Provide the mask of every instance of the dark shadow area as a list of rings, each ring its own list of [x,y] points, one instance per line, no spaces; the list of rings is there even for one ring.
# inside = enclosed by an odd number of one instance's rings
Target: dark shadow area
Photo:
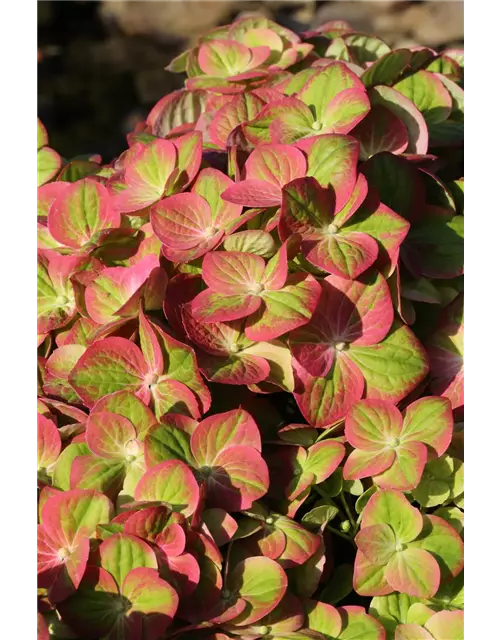
[[[39,62],[38,66],[39,94],[38,113],[49,131],[51,144],[66,158],[88,153],[100,153],[106,163],[115,157],[126,147],[125,134],[133,130],[136,123],[144,119],[157,100],[167,93],[182,86],[182,77],[167,73],[163,69],[178,51],[178,44],[158,42],[141,36],[126,36],[104,23],[99,10],[101,2],[39,2]],[[148,82],[154,86],[149,89]]]

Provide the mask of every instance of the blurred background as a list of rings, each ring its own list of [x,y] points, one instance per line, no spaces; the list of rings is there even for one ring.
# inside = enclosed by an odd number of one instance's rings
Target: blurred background
[[[242,15],[257,14],[266,16],[295,31],[301,31],[335,19],[347,20],[355,30],[376,34],[393,47],[426,45],[438,50],[463,44],[463,2],[453,0],[429,1],[394,0],[336,1],[252,1],[248,0],[172,1],[81,0],[49,1],[38,1],[38,114],[48,129],[51,146],[66,158],[85,153],[100,153],[107,163],[127,146],[124,137],[139,121],[144,120],[152,106],[164,95],[183,85],[183,77],[166,72],[164,68],[173,57],[191,45],[199,35],[216,26],[225,24]]]

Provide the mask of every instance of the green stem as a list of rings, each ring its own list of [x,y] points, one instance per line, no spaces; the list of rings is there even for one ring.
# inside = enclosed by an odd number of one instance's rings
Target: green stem
[[[316,492],[322,497],[328,501],[329,503],[333,505],[334,503],[330,497],[326,493],[322,488],[317,485],[314,485],[313,487]]]
[[[342,532],[341,532],[329,525],[325,528],[335,535],[342,538],[347,541],[349,542],[354,546],[356,545],[355,544],[352,538],[348,535]]]
[[[341,501],[352,527],[353,534],[353,536],[356,529],[356,522],[353,516],[345,497],[344,492],[341,492],[340,497]]]
[[[337,508],[340,515],[343,516],[345,515],[342,510],[336,502],[330,497],[327,494],[323,489],[316,485],[314,485],[313,488],[318,494],[326,500],[328,501],[328,503]]]
[[[363,514],[362,512],[358,517],[356,521],[355,534],[358,531],[360,526]]]
[[[313,487],[320,496],[327,500],[329,504],[333,506],[338,510],[338,514],[339,514],[342,520],[344,520],[348,517],[336,502],[329,497],[324,490],[319,487],[315,485]],[[341,534],[344,536],[345,538],[345,534]]]

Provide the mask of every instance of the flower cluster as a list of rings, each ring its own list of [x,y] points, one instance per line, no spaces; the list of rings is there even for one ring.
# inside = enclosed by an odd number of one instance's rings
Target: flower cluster
[[[356,32],[340,20],[298,35],[264,18],[245,18],[210,32],[170,64],[170,71],[186,73],[185,87],[162,98],[127,140],[128,148],[109,165],[97,155],[65,161],[50,147],[45,127],[38,125],[38,640],[88,638],[119,640],[199,639],[372,640],[461,640],[463,626],[463,51],[420,48],[393,50],[379,38]]]

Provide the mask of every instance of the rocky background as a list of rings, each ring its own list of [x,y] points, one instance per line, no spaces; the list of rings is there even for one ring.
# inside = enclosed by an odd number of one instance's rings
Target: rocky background
[[[106,163],[120,153],[125,145],[124,135],[132,129],[137,121],[144,119],[155,102],[167,93],[182,86],[183,77],[163,71],[168,62],[208,29],[231,21],[238,16],[255,13],[264,15],[293,30],[300,31],[334,19],[345,19],[358,31],[375,33],[393,46],[427,45],[438,50],[447,46],[463,44],[463,1],[406,1],[385,0],[324,2],[311,0],[290,2],[272,1],[131,1],[119,0],[77,1],[38,1],[38,114],[49,130],[50,144],[66,158],[85,153],[100,153]]]

